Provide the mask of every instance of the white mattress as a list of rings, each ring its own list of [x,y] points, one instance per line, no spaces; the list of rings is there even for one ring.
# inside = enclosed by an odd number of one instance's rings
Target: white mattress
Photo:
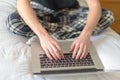
[[[0,80],[33,80],[33,76],[31,72],[31,50],[29,46],[27,44],[26,46],[27,38],[25,38],[25,37],[14,34],[7,29],[7,25],[6,27],[5,21],[8,15],[9,14],[14,11],[16,10],[16,0],[0,0]],[[101,34],[97,36],[92,37],[91,39],[102,61],[105,67],[105,70],[120,70],[120,50],[120,36],[113,31],[113,30],[109,28],[106,30]],[[117,73],[106,73],[108,74],[94,75],[89,75],[88,78],[94,80],[105,80],[103,79],[99,79],[102,77],[106,77],[106,80],[113,80],[114,77],[116,78],[114,80],[119,80],[120,78]],[[76,75],[77,76],[67,77],[63,77],[61,78],[59,79],[61,80],[68,80],[66,79],[73,80],[73,79],[80,80],[86,79],[88,80],[86,76],[85,78],[85,75],[81,77]],[[46,78],[46,80],[58,80],[59,78],[53,77],[55,78],[51,77],[53,78]],[[39,77],[38,80],[41,80],[40,79]],[[110,76],[110,78],[107,77]],[[37,79],[35,76],[36,80],[37,80]]]

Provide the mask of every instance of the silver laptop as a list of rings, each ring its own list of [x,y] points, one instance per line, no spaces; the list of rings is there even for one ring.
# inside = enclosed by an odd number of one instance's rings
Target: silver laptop
[[[75,60],[71,58],[72,53],[69,52],[69,48],[73,41],[74,40],[59,40],[58,42],[61,47],[65,57],[65,59],[61,60],[49,60],[45,54],[45,53],[41,47],[39,43],[38,45],[39,41],[34,40],[34,42],[33,40],[31,44],[32,54],[32,71],[34,74],[47,75],[68,74],[83,73],[94,73],[103,71],[104,68],[103,65],[100,60],[99,56],[98,56],[96,51],[93,45],[91,44],[90,50],[88,56],[84,59],[79,60]]]

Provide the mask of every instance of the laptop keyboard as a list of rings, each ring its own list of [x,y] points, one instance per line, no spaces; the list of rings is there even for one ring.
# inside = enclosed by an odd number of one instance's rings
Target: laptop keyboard
[[[48,58],[47,57],[45,54],[40,54],[40,60],[41,68],[59,68],[68,67],[72,67],[85,66],[94,66],[93,60],[92,59],[89,53],[88,55],[85,59],[81,59],[77,60],[73,59],[71,54],[67,53],[69,54],[64,54],[65,59],[59,60],[51,60]]]

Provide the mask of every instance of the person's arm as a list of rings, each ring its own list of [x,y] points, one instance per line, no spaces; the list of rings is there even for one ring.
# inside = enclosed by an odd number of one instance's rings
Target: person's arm
[[[88,4],[89,10],[87,21],[86,25],[83,31],[81,32],[84,34],[88,34],[90,37],[94,29],[95,26],[96,28],[96,24],[97,25],[99,20],[101,16],[101,12],[102,14],[101,10],[101,6],[99,0],[91,0],[93,1],[89,0],[86,0]]]
[[[95,28],[101,16],[101,8],[99,0],[91,0],[93,1],[89,0],[86,0],[88,4],[89,10],[88,17],[87,18],[87,22],[83,30],[79,36],[73,43],[70,49],[70,51],[74,52],[73,53],[72,57],[76,59],[80,59],[79,58],[81,59],[86,57],[88,53],[90,46],[90,38],[92,33],[94,29],[94,26]]]
[[[35,13],[30,5],[30,1],[32,0],[17,0],[17,9],[19,13],[26,23],[28,26],[29,24],[29,26],[38,36],[39,37],[43,36],[48,35],[46,31],[39,22]]]
[[[32,0],[17,0],[17,8],[18,12],[28,26],[32,29],[35,34],[39,37],[41,45],[43,49],[46,53],[46,54],[50,59],[54,59],[52,58],[57,59],[61,59],[59,58],[63,57],[63,55],[59,46],[55,40],[50,36],[49,35],[42,25],[41,24],[38,19],[35,12],[32,8],[30,4],[30,1]]]

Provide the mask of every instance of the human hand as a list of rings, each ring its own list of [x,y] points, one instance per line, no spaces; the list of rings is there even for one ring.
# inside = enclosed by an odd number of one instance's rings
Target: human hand
[[[78,60],[76,59],[81,59],[86,58],[86,57],[88,54],[90,46],[90,37],[85,35],[80,35],[72,44],[70,48],[70,52],[72,52],[72,58]]]
[[[58,44],[51,36],[47,35],[48,36],[41,37],[40,40],[41,46],[45,52],[47,56],[50,60],[55,59],[56,60],[60,59],[64,59],[64,56],[60,47]]]

